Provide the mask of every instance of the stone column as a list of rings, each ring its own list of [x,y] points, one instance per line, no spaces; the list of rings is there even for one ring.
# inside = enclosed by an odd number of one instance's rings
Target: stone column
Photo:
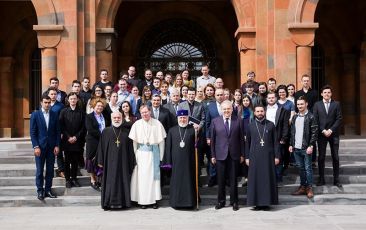
[[[0,91],[2,94],[0,98],[0,106],[3,110],[0,114],[0,137],[12,137],[14,133],[14,124],[13,120],[14,114],[13,91],[14,91],[13,86],[14,86],[13,81],[13,69],[15,61],[14,61],[13,57],[0,57]]]
[[[97,71],[96,69],[97,76],[91,76],[92,83],[93,82],[95,82],[99,80],[99,75],[100,69],[107,69],[109,74],[110,80],[117,80],[118,77],[115,72],[114,67],[116,62],[117,61],[113,59],[113,49],[114,45],[113,45],[116,35],[114,28],[97,28],[96,31],[97,35],[96,42],[96,49],[97,67]]]
[[[360,101],[359,102],[360,112],[359,121],[360,131],[360,135],[365,136],[366,136],[366,89],[365,91],[366,85],[366,31],[364,31],[363,36],[363,41],[361,45],[360,60],[359,67],[360,65],[360,77],[359,90],[360,94],[359,97]]]
[[[42,92],[48,88],[49,84],[49,79],[53,77],[57,77],[57,51],[56,47],[57,47],[61,39],[61,34],[64,29],[63,25],[34,25],[33,28],[37,33],[38,43],[38,47],[41,48],[42,60]]]
[[[241,84],[245,82],[246,82],[247,78],[246,76],[248,72],[252,71],[256,72],[256,32],[255,28],[251,27],[239,27],[235,33],[235,36],[238,40],[238,47],[240,55],[240,82]]]
[[[311,48],[314,44],[315,30],[319,27],[318,23],[294,23],[288,25],[290,31],[292,35],[292,40],[296,45],[296,64],[297,68],[296,75],[296,82],[297,88],[301,88],[301,79],[302,75],[307,74],[311,76]]]

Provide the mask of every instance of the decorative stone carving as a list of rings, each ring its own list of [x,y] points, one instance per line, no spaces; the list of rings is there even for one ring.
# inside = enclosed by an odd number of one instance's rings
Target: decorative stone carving
[[[37,31],[38,39],[38,44],[39,48],[56,48],[59,43],[61,39],[61,34],[64,30],[64,26],[62,25],[33,25],[33,30]]]

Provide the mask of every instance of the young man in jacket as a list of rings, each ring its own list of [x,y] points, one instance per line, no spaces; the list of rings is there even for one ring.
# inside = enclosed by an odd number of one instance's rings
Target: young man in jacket
[[[299,172],[300,176],[300,186],[297,191],[293,192],[292,195],[306,195],[309,199],[314,197],[312,186],[313,182],[312,161],[313,147],[317,140],[318,128],[315,118],[311,112],[307,109],[308,105],[307,99],[301,95],[297,101],[298,114],[294,115],[291,124],[291,132],[289,152],[293,152],[295,157],[296,162],[300,170]]]

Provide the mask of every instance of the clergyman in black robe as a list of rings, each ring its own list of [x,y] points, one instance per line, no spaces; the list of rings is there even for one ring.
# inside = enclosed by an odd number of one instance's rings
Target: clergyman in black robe
[[[265,111],[264,106],[256,106],[254,111],[255,119],[249,126],[247,132],[247,145],[248,147],[245,155],[246,163],[249,167],[248,176],[247,201],[247,206],[255,206],[254,210],[268,209],[270,205],[274,205],[278,204],[278,195],[275,169],[275,165],[279,163],[280,154],[278,142],[276,140],[276,135],[275,126],[272,122],[265,119]]]
[[[102,132],[98,147],[97,158],[98,165],[103,168],[103,173],[101,197],[101,205],[104,210],[126,208],[131,207],[130,186],[131,177],[135,163],[135,158],[134,158],[132,141],[128,137],[128,131],[125,127],[121,126],[122,120],[122,114],[116,112],[112,114],[112,126],[105,128]]]
[[[166,140],[166,144],[165,153],[163,161],[163,167],[172,169],[170,184],[170,206],[174,208],[192,208],[196,206],[196,174],[195,149],[195,131],[192,125],[188,125],[188,110],[177,110],[178,121],[178,125],[171,128],[168,133]]]

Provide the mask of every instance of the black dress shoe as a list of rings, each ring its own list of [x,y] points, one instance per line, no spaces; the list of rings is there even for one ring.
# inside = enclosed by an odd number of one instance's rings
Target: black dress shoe
[[[341,183],[339,182],[334,182],[334,186],[339,187],[337,188],[342,188],[343,187]]]
[[[57,196],[50,191],[49,191],[45,193],[45,197],[53,198],[57,198]]]
[[[146,209],[148,207],[145,205],[141,205],[140,208],[142,209]]]
[[[209,182],[208,183],[208,187],[212,187],[216,185],[217,185],[217,183],[216,178],[210,178]]]
[[[219,202],[215,207],[216,210],[220,209],[224,207],[225,207],[225,203]]]
[[[239,206],[238,203],[234,202],[232,206],[233,206],[233,211],[238,211],[239,210]]]
[[[153,210],[154,209],[158,209],[159,207],[160,206],[156,203],[152,205]]]
[[[323,179],[319,179],[317,183],[316,184],[317,186],[321,186],[325,185],[325,180]]]
[[[100,190],[96,183],[94,182],[93,184],[92,182],[90,186],[95,190],[98,191],[100,191]]]
[[[81,186],[78,180],[77,179],[73,179],[72,182],[72,186],[77,187],[81,187]]]
[[[37,199],[42,201],[43,199],[44,201],[44,193],[42,192],[37,192]]]
[[[69,180],[67,180],[65,184],[66,189],[67,188],[71,188],[72,186],[72,182]]]

